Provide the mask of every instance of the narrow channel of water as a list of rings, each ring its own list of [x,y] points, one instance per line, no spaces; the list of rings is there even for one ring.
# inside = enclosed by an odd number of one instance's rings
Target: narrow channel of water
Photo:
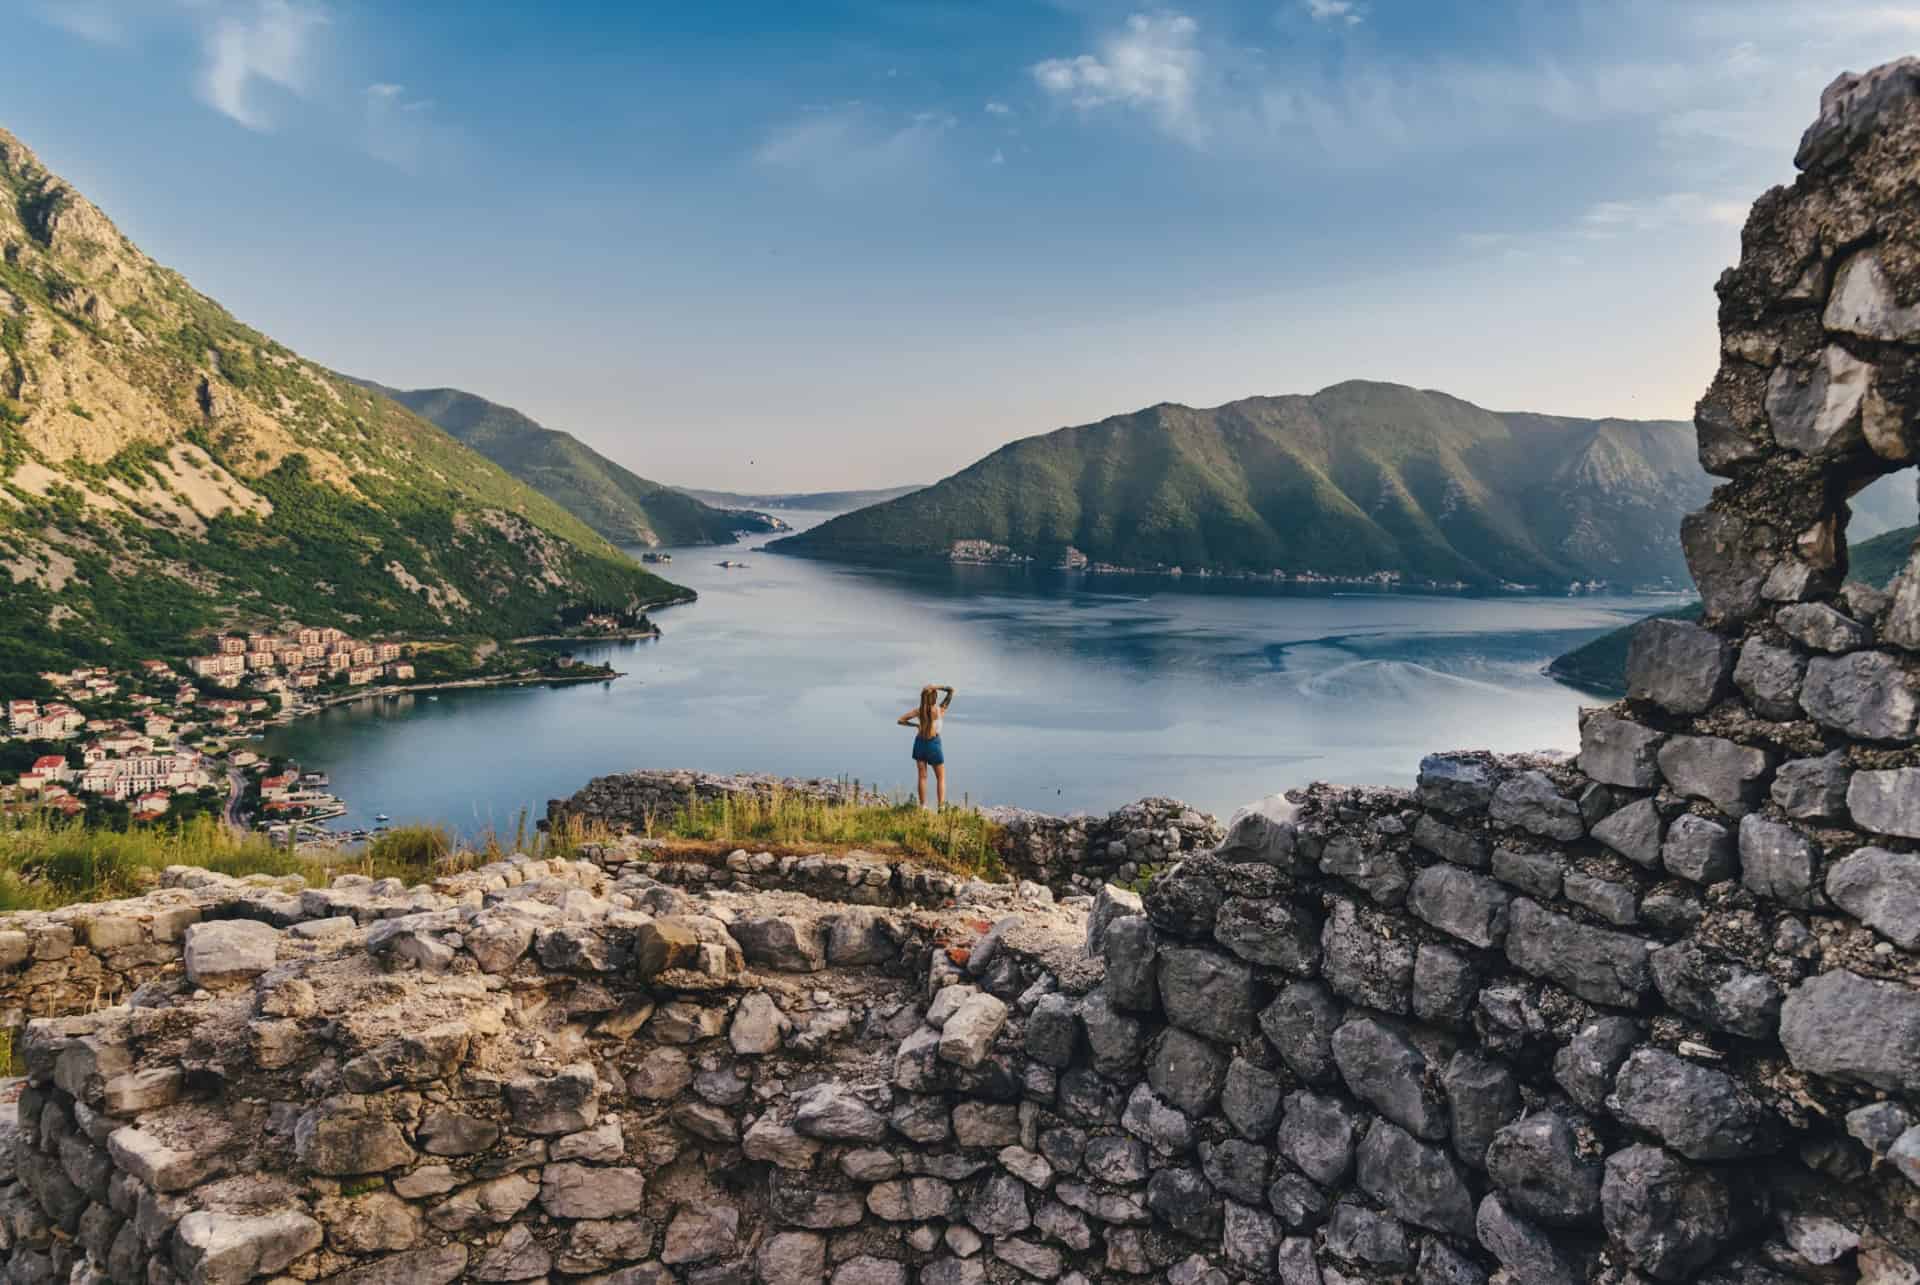
[[[1635,597],[1473,597],[1301,589],[1189,578],[1100,578],[987,567],[859,568],[755,552],[743,547],[676,550],[667,575],[700,591],[698,603],[660,613],[663,640],[579,647],[582,659],[609,661],[629,677],[591,685],[481,690],[357,702],[273,731],[264,747],[327,773],[352,810],[337,826],[370,826],[375,815],[502,831],[598,774],[647,766],[853,777],[904,790],[913,782],[909,730],[893,725],[926,681],[959,688],[945,735],[954,795],[1058,811],[1103,811],[1148,794],[1172,795],[1217,812],[1311,779],[1405,785],[1423,753],[1445,748],[1575,749],[1577,707],[1598,702],[1542,675],[1551,657],[1664,604]]]

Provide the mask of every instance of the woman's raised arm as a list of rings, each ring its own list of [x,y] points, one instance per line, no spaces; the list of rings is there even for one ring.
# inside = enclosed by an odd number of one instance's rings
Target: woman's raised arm
[[[955,688],[950,685],[941,685],[941,689],[946,693],[941,703],[941,707],[943,710],[950,707],[956,694]]]
[[[919,718],[919,712],[917,707],[909,711],[896,720],[898,725],[905,726],[917,726]]]

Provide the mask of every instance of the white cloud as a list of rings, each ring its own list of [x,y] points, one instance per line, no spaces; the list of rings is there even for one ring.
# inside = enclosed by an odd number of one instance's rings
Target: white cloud
[[[1047,93],[1089,111],[1120,103],[1147,110],[1167,132],[1224,153],[1309,154],[1342,170],[1400,165],[1409,155],[1435,155],[1565,133],[1569,126],[1632,127],[1649,133],[1650,162],[1680,174],[1697,171],[1713,186],[1760,163],[1778,165],[1807,121],[1820,89],[1841,69],[1863,69],[1902,53],[1920,27],[1920,2],[1906,5],[1877,0],[1688,0],[1573,0],[1523,31],[1469,51],[1359,49],[1331,64],[1311,41],[1262,49],[1202,36],[1192,19],[1176,13],[1141,14],[1095,42],[1093,52],[1046,60],[1028,70]],[[1364,0],[1286,0],[1290,11],[1332,26],[1376,21]],[[1515,0],[1504,7],[1523,19],[1532,5]]]
[[[1680,226],[1740,227],[1746,219],[1748,207],[1744,201],[1729,197],[1714,197],[1691,191],[1679,191],[1636,200],[1607,200],[1592,205],[1578,220],[1580,234],[1591,241],[1611,239],[1623,232],[1642,233],[1658,232]]]
[[[42,19],[52,25],[93,43],[117,45],[126,42],[128,32],[117,6],[109,0],[50,0],[39,5],[37,11]]]
[[[1013,109],[1006,103],[995,100],[991,100],[985,103],[984,109],[987,114],[999,116],[1008,116],[1013,114]]]
[[[1005,164],[1005,156],[1002,149],[996,148],[991,155],[989,159],[990,164],[996,166],[1001,166]]]
[[[325,9],[284,0],[257,0],[252,4],[226,9],[213,18],[205,36],[205,64],[200,83],[200,94],[208,104],[250,129],[268,130],[273,122],[259,99],[258,87],[261,82],[303,95],[310,85],[312,37],[330,21]]]
[[[1349,25],[1357,25],[1363,21],[1364,12],[1354,0],[1304,0],[1306,11],[1315,22],[1339,22]]]
[[[312,132],[353,141],[376,159],[412,172],[459,150],[458,132],[434,120],[433,103],[405,85],[372,78],[356,64],[377,46],[377,34],[360,28],[365,19],[329,0],[25,0],[39,20],[94,42],[160,50],[183,44],[197,55],[192,88],[201,101],[247,128],[263,132],[296,124]]]
[[[1098,41],[1098,52],[1042,61],[1030,69],[1041,89],[1087,112],[1115,104],[1149,112],[1166,131],[1193,143],[1202,140],[1207,132],[1196,111],[1195,96],[1207,63],[1197,44],[1198,22],[1183,13],[1167,11],[1132,15],[1122,27]]]
[[[436,129],[430,117],[431,101],[413,96],[404,85],[383,82],[368,85],[363,92],[363,103],[366,151],[376,158],[405,171],[416,172],[435,148]]]
[[[832,192],[897,182],[925,171],[935,158],[941,138],[958,123],[952,115],[942,112],[921,112],[901,121],[860,102],[819,110],[774,129],[753,153],[754,162],[764,168],[800,177]]]

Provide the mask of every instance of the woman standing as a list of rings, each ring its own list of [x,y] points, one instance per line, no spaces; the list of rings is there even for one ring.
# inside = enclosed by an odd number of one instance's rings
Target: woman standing
[[[945,807],[947,792],[944,754],[940,737],[945,712],[954,699],[955,689],[949,685],[927,685],[921,690],[918,707],[897,719],[898,725],[915,727],[917,732],[912,749],[912,758],[916,762],[918,796],[921,807],[926,807],[928,769],[932,768],[936,781],[938,807]],[[943,691],[945,699],[938,699]]]

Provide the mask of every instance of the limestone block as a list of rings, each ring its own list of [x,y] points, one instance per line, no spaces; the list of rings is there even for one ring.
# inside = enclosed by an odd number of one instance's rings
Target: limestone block
[[[1628,698],[1647,701],[1676,714],[1701,714],[1727,695],[1733,663],[1732,647],[1720,634],[1687,621],[1651,618],[1636,626],[1631,637],[1627,668]]]

